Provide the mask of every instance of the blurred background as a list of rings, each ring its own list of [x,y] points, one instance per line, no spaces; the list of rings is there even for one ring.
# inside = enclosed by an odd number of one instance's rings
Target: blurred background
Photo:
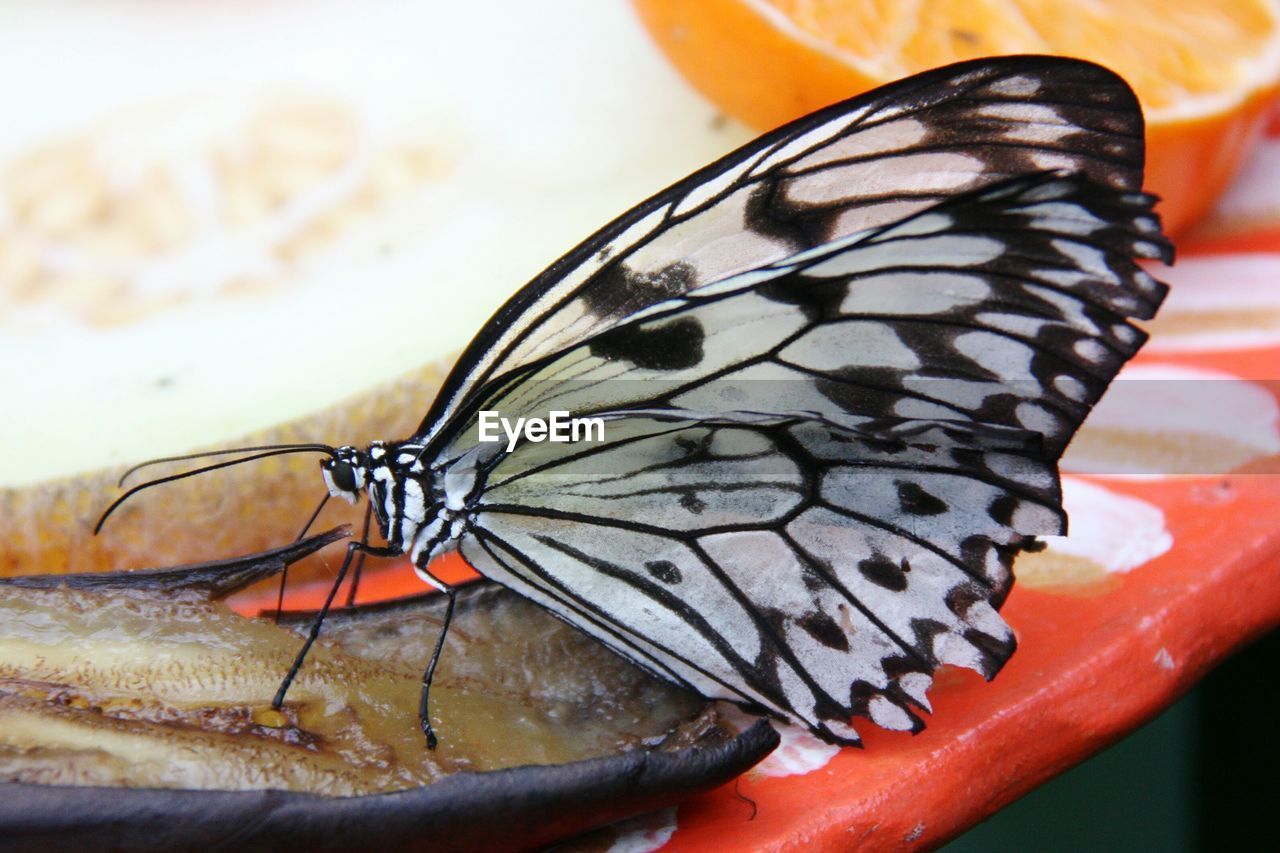
[[[6,119],[0,132],[0,369],[14,404],[0,423],[0,442],[26,444],[36,435],[56,450],[4,461],[0,483],[28,483],[117,462],[174,453],[302,415],[432,360],[457,352],[507,295],[617,213],[752,136],[690,90],[650,46],[625,3],[468,4],[367,2],[108,2],[0,5],[0,67],[8,76]]]
[[[6,81],[0,140],[0,439],[0,486],[24,489],[109,466],[208,445],[308,414],[423,364],[451,357],[514,290],[614,215],[769,127],[840,97],[929,65],[991,53],[1049,51],[1097,59],[1127,74],[1148,108],[1153,161],[1149,184],[1166,196],[1165,221],[1188,241],[1221,250],[1249,246],[1242,234],[1278,231],[1277,145],[1250,153],[1264,133],[1280,72],[1273,3],[923,4],[762,0],[544,0],[538,3],[339,2],[335,0],[11,2],[0,5],[0,70]],[[1279,799],[1277,740],[1264,717],[1275,704],[1280,657],[1274,636],[1232,660],[1146,729],[1014,805],[955,843],[953,849],[1239,849],[1258,845]],[[1274,333],[1280,313],[1273,287],[1252,317]],[[1218,199],[1240,167],[1254,170]]]

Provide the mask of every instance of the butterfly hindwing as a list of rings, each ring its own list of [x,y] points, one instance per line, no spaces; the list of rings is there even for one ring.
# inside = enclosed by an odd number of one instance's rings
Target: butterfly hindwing
[[[1009,560],[1026,536],[1060,532],[1063,524],[1054,470],[1019,436],[946,425],[873,433],[832,424],[806,413],[792,416],[727,415],[716,420],[634,415],[610,420],[606,440],[588,452],[551,456],[540,445],[525,443],[492,468],[460,544],[462,555],[485,575],[513,587],[650,669],[711,696],[731,699],[802,720],[825,738],[855,742],[850,716],[861,715],[892,728],[916,728],[932,671],[943,663],[967,666],[991,677],[1014,647],[1012,634],[992,607],[1007,585]]]

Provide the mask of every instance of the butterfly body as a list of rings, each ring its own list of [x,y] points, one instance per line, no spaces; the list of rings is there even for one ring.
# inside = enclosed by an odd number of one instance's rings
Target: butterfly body
[[[423,579],[449,591],[430,571],[431,559],[453,549],[486,576],[522,594],[654,673],[704,693],[802,722],[824,740],[856,744],[855,715],[893,729],[919,729],[933,670],[950,663],[993,677],[1015,648],[1014,634],[996,612],[1012,585],[1012,558],[1040,535],[1066,532],[1056,462],[1089,410],[1146,337],[1130,320],[1152,317],[1166,290],[1137,260],[1172,260],[1142,181],[1143,127],[1137,100],[1119,77],[1093,64],[1052,57],[1009,57],[958,64],[912,77],[779,128],[636,207],[589,238],[512,297],[467,347],[415,434],[402,441],[332,449],[321,465],[330,494],[354,501],[366,492],[387,546],[355,543],[364,553],[409,554]],[[566,412],[603,421],[600,439],[567,445],[526,436],[507,445],[482,440],[481,412],[519,418]]]

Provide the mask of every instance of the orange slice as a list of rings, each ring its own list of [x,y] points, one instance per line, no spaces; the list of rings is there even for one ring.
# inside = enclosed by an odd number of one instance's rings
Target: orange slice
[[[689,81],[730,114],[764,130],[823,106],[903,76],[963,59],[1023,53],[1055,54],[1089,59],[1114,69],[1131,83],[1144,107],[1148,125],[1147,187],[1164,198],[1161,209],[1168,230],[1176,231],[1206,211],[1228,182],[1259,135],[1280,82],[1280,10],[1274,0],[1118,0],[1086,4],[1060,0],[632,0],[650,33]]]

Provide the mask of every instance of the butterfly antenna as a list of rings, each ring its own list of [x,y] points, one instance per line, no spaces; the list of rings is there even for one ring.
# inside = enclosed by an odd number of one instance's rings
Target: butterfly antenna
[[[194,469],[148,481],[131,488],[113,502],[99,518],[93,529],[95,536],[99,533],[108,517],[120,506],[135,494],[141,491],[152,487],[244,463],[284,454],[304,452],[322,452],[331,456],[336,453],[336,449],[327,445],[312,444],[310,445],[282,445],[247,448],[229,451],[216,451],[188,456],[182,456],[153,460],[131,469],[125,476],[143,466],[166,461],[181,461],[189,459],[249,452],[251,455]],[[252,452],[260,450],[265,452]]]
[[[326,453],[332,455],[336,448],[319,444],[279,444],[243,447],[156,458],[139,463],[126,470],[118,480],[117,486],[122,488],[128,478],[141,469],[159,464],[230,455],[270,451],[278,451],[284,453],[313,451]]]

